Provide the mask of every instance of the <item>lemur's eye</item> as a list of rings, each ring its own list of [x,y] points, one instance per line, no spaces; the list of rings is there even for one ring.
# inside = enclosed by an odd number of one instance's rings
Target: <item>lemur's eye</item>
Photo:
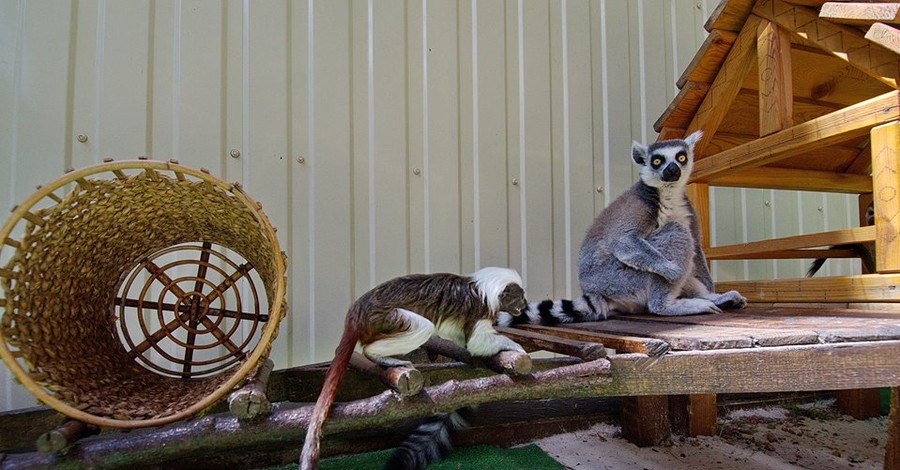
[[[651,163],[653,167],[659,167],[662,163],[663,162],[661,158],[659,158],[657,157],[653,159]]]
[[[685,153],[679,153],[676,158],[677,158],[677,161],[682,164],[686,163],[687,159],[687,157]]]

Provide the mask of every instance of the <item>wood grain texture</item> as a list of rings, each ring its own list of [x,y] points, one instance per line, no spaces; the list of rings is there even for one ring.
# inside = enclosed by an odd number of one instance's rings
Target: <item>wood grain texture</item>
[[[757,51],[757,59],[759,87],[759,135],[764,136],[784,129],[793,125],[793,93],[791,63],[791,45],[789,33],[785,30],[772,22],[764,21],[758,26]]]
[[[856,25],[871,25],[876,22],[896,24],[900,24],[900,4],[894,3],[872,3],[828,2],[821,6],[818,17],[837,23]]]
[[[703,27],[710,32],[714,30],[740,31],[751,11],[755,0],[734,0],[732,1],[721,1],[710,15]]]
[[[671,350],[671,346],[664,341],[658,339],[607,333],[585,329],[572,328],[560,326],[551,327],[538,325],[521,325],[517,328],[529,331],[542,332],[560,337],[592,342],[600,342],[613,349],[618,353],[641,353],[653,357],[662,356]]]
[[[872,275],[840,276],[821,278],[779,279],[756,281],[733,281],[716,283],[717,290],[737,290],[751,302],[895,302],[900,298],[900,275],[890,274]]]
[[[881,23],[874,23],[865,34],[865,38],[870,41],[881,46],[890,51],[896,54],[900,54],[900,30],[894,27]]]
[[[691,182],[707,182],[718,177],[749,168],[760,166],[805,153],[816,148],[824,148],[836,143],[864,135],[873,127],[900,118],[898,92],[893,91],[871,99],[758,139],[697,161],[691,178]]]
[[[853,64],[874,78],[895,88],[900,84],[900,57],[884,48],[865,39],[862,32],[852,27],[836,24],[820,19],[817,12],[813,9],[795,5],[779,0],[760,0],[753,9],[754,14],[776,23],[809,42],[834,55]]]
[[[621,412],[620,419],[623,438],[639,447],[647,447],[664,445],[670,441],[671,435],[669,421],[669,404],[668,397],[657,395],[635,396],[623,397],[620,402]]]
[[[761,20],[757,17],[751,16],[747,21],[746,26],[739,34],[721,68],[690,123],[687,127],[686,134],[689,134],[701,128],[708,136],[714,135],[729,109],[730,105],[740,90],[744,77],[753,63],[754,54],[756,50],[756,29]],[[702,158],[704,154],[704,149],[710,139],[701,139],[695,146],[694,153]]]
[[[868,175],[850,174],[823,171],[768,167],[758,167],[745,170],[741,172],[728,174],[711,180],[709,185],[722,186],[773,189],[819,191],[858,194],[872,192],[872,179]]]
[[[707,257],[711,259],[743,259],[742,255],[752,253],[778,252],[784,250],[789,250],[837,245],[851,243],[859,243],[870,242],[875,239],[875,231],[873,226],[872,226],[809,234],[731,245],[713,247],[709,248],[706,253]]]
[[[885,470],[900,470],[900,387],[893,387],[891,391],[890,406],[889,425],[886,448],[885,462],[884,466]]]
[[[714,29],[709,33],[691,61],[675,84],[681,89],[687,82],[709,83],[713,81],[732,46],[737,37],[736,32]]]
[[[871,134],[873,178],[873,195],[875,202],[875,225],[876,233],[875,246],[876,268],[879,273],[900,273],[900,123],[894,122],[872,129]]]

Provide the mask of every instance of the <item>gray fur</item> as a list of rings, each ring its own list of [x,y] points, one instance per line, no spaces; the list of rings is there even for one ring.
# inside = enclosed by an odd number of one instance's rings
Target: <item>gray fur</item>
[[[719,295],[713,292],[713,285],[700,244],[700,233],[694,210],[684,192],[693,164],[693,147],[703,134],[699,131],[683,139],[662,141],[646,146],[633,142],[632,158],[640,167],[641,179],[599,214],[585,236],[579,256],[579,276],[582,292],[596,304],[607,304],[599,309],[633,313],[651,312],[658,315],[673,316],[720,312],[724,308],[744,307],[746,300],[735,291]]]

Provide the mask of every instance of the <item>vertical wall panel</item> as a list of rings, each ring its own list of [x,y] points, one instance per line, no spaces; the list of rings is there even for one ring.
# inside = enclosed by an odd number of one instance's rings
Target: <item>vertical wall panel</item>
[[[583,234],[598,211],[633,184],[636,173],[630,158],[631,140],[654,141],[652,125],[677,92],[675,82],[706,36],[702,25],[719,0],[503,0],[369,0],[252,2],[248,0],[131,3],[91,0],[70,3],[0,0],[0,171],[4,184],[0,204],[10,208],[68,167],[84,167],[108,156],[120,159],[142,155],[207,168],[215,175],[239,183],[264,205],[288,258],[288,313],[271,354],[279,368],[329,359],[342,328],[343,315],[352,299],[385,279],[410,272],[443,271],[469,272],[488,265],[511,266],[524,273],[530,298],[577,296],[577,256]],[[840,195],[712,188],[713,243],[718,245],[856,225],[856,198]],[[803,276],[809,260],[714,262],[717,279]],[[34,399],[0,370],[1,409],[28,406]],[[831,260],[822,275],[859,271],[854,261]],[[74,136],[84,133],[89,140],[80,144]]]

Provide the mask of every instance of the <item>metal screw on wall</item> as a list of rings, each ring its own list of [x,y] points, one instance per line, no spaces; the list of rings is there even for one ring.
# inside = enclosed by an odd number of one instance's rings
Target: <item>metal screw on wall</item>
[[[235,159],[240,157],[241,156],[241,152],[237,149],[232,149],[230,152],[230,156]]]
[[[86,143],[88,140],[88,136],[85,134],[81,133],[76,136],[76,140],[80,143]]]
[[[512,181],[512,185],[516,186],[520,183],[519,182],[518,178],[514,178]]]
[[[418,168],[414,168],[413,171],[414,175],[418,175],[417,176],[421,174],[421,170]]]

